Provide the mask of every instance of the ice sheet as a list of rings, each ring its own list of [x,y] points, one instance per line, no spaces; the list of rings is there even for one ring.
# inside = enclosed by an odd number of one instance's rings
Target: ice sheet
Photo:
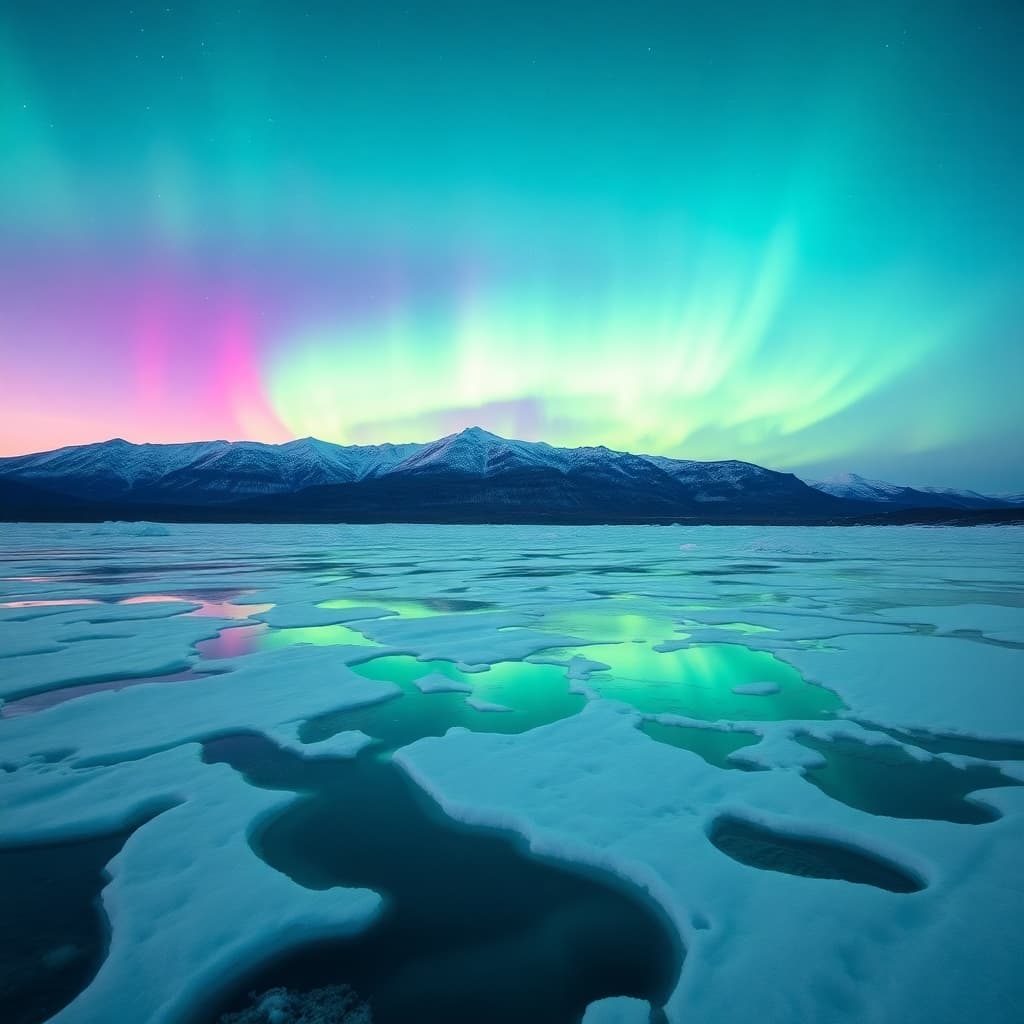
[[[1012,528],[924,529],[173,526],[164,531],[9,525],[0,527],[0,695],[12,696],[97,680],[215,668],[224,674],[86,695],[30,715],[0,719],[0,783],[5,843],[94,835],[156,813],[125,845],[103,899],[112,923],[111,953],[93,983],[56,1018],[64,1024],[175,1022],[221,978],[299,940],[364,926],[379,904],[374,894],[343,888],[313,892],[266,867],[249,846],[248,834],[288,796],[255,788],[226,766],[201,763],[195,740],[254,731],[308,758],[375,757],[371,714],[362,733],[346,724],[346,711],[405,693],[396,684],[352,671],[368,657],[398,654],[479,670],[523,659],[562,666],[524,694],[568,717],[517,736],[497,704],[471,694],[423,697],[423,705],[457,701],[473,730],[417,740],[394,757],[447,812],[463,821],[515,829],[541,854],[613,870],[663,908],[686,943],[687,962],[666,1009],[668,1021],[803,1020],[1014,1024],[1024,990],[1019,964],[1019,850],[1024,847],[1024,786],[970,793],[999,817],[981,824],[883,817],[834,800],[804,778],[823,758],[799,739],[844,736],[871,747],[897,745],[922,764],[934,755],[914,746],[912,730],[985,740],[1023,740],[1024,532]],[[708,835],[725,815],[791,842],[812,840],[883,859],[924,883],[919,893],[753,867],[718,850]],[[640,732],[637,707],[679,689],[675,666],[686,666],[706,717],[653,713],[661,722],[749,733],[757,742],[728,754],[732,771]],[[344,623],[382,645],[288,646],[200,664],[196,643],[234,625],[232,606],[277,630]],[[698,671],[720,647],[772,654],[797,670],[780,693],[750,690],[757,678]],[[830,703],[795,702],[815,719],[772,718],[779,701],[821,687]],[[319,743],[302,743],[302,723],[338,717],[337,731]],[[610,1014],[642,1013],[628,1001],[592,1006],[586,1021]],[[563,698],[569,689],[591,698],[581,713]],[[1024,761],[1003,765],[1006,776],[1024,780]],[[465,684],[485,695],[486,670]],[[940,754],[950,765],[968,763],[967,756]]]

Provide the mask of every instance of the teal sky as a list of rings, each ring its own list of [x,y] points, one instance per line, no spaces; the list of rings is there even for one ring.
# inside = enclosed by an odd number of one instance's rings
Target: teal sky
[[[0,25],[0,455],[123,436],[138,441],[314,435],[341,442],[425,440],[476,423],[506,435],[694,458],[740,458],[814,477],[850,469],[904,483],[968,486],[991,491],[1024,489],[1024,287],[1024,204],[1019,183],[1024,156],[1024,5],[1015,3],[353,2],[148,2],[2,0]]]

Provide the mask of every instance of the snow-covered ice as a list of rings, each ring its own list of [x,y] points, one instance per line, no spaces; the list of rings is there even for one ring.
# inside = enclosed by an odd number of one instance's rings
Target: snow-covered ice
[[[452,821],[451,828],[498,828],[521,836],[533,855],[602,874],[663,914],[679,936],[682,966],[670,992],[603,991],[565,1016],[565,1023],[648,1020],[651,1000],[670,1022],[820,1021],[1011,1024],[1023,999],[1019,857],[1024,837],[1024,533],[1017,528],[849,528],[22,525],[0,525],[0,696],[13,704],[0,710],[0,852],[133,830],[109,866],[101,903],[111,939],[97,971],[52,1019],[65,1024],[194,1024],[224,984],[303,944],[364,935],[388,897],[354,885],[308,886],[269,865],[260,851],[259,830],[304,799],[203,757],[207,742],[255,735],[323,779],[388,757]],[[55,936],[39,970],[65,972],[74,950]],[[466,974],[467,993],[502,962],[497,947]],[[915,815],[914,786],[953,788]],[[257,988],[274,1014],[289,1001],[273,983]],[[900,810],[869,796],[891,781]],[[0,999],[8,980],[0,940]],[[342,960],[329,984],[346,984]]]

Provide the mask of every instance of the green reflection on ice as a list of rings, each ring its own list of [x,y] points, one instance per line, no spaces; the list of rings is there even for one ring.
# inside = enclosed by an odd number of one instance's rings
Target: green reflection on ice
[[[386,595],[369,593],[360,597],[338,598],[319,603],[318,607],[328,609],[346,609],[374,607],[384,609],[405,618],[423,618],[454,613],[475,611],[493,607],[489,603],[464,599],[448,598],[393,598]]]
[[[590,604],[570,610],[560,610],[546,615],[537,625],[547,630],[579,637],[598,642],[656,642],[679,639],[679,619],[664,611],[645,611],[641,609],[623,611],[617,606],[618,602],[607,601]]]
[[[274,629],[259,635],[256,640],[257,650],[272,650],[296,644],[379,646],[374,642],[353,629],[343,625],[326,625],[324,626],[284,628]]]
[[[751,650],[739,644],[702,644],[670,652],[657,652],[649,644],[625,643],[594,645],[579,650],[583,656],[610,665],[610,671],[595,673],[588,684],[603,697],[626,701],[644,713],[671,713],[711,721],[722,719],[745,721],[828,718],[843,705],[832,691],[806,683],[795,669],[768,652]],[[780,691],[768,696],[732,693],[734,687],[754,683],[775,683]],[[548,652],[560,656],[573,652]]]
[[[690,629],[714,629],[750,635],[774,632],[777,631],[769,627],[737,621],[725,623],[705,623],[694,620],[684,620],[683,624]]]
[[[475,731],[517,733],[570,716],[582,708],[585,698],[570,693],[564,667],[520,662],[501,662],[482,672],[466,673],[445,660],[421,661],[408,655],[382,656],[352,667],[354,671],[368,678],[390,681],[401,687],[403,696],[370,706],[328,714],[307,722],[302,729],[303,742],[314,742],[346,729],[360,729],[383,742],[387,748],[396,748],[426,735],[443,735],[450,727],[461,726]],[[445,676],[457,684],[471,687],[473,691],[421,693],[414,680],[434,672]],[[466,698],[506,707],[508,711],[480,711],[469,704]]]

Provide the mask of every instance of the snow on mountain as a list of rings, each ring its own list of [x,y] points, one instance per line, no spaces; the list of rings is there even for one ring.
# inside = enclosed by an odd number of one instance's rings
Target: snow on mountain
[[[991,508],[1006,505],[1006,500],[984,495],[974,491],[963,489],[928,487],[917,488],[866,478],[854,473],[843,473],[821,481],[806,481],[811,487],[837,497],[896,505],[906,508],[926,507]]]
[[[906,487],[878,480],[869,479],[852,472],[846,472],[821,481],[805,481],[811,486],[823,492],[839,497],[871,501],[887,501],[907,491]]]
[[[1012,504],[972,492],[928,488],[917,490],[849,473],[807,485],[794,476],[737,460],[702,462],[620,452],[600,446],[561,449],[545,443],[506,439],[476,426],[428,443],[346,446],[307,437],[281,444],[217,441],[174,444],[133,444],[121,439],[0,460],[0,478],[77,498],[189,504],[216,503],[268,496],[296,494],[309,488],[383,480],[405,481],[403,495],[414,494],[417,479],[494,482],[496,501],[539,502],[549,509],[561,502],[624,505],[719,510],[796,510],[826,514],[842,510],[827,504],[833,498],[888,504],[899,508],[932,507],[984,508]]]
[[[402,461],[389,468],[388,472],[419,472],[443,470],[451,472],[481,476],[487,476],[504,469],[521,466],[562,468],[562,461],[558,454],[561,450],[553,448],[547,444],[509,440],[477,427],[472,427],[422,446]]]
[[[994,496],[987,495],[968,489],[944,488],[928,486],[919,488],[921,491],[942,496],[946,496],[982,502],[989,502],[989,503],[1000,500]]]
[[[706,463],[675,460],[663,457],[635,455],[601,446],[562,448],[545,443],[510,440],[477,427],[472,427],[423,446],[389,471],[397,473],[432,471],[444,471],[485,477],[513,469],[536,468],[552,469],[564,474],[581,473],[627,479],[658,478],[650,472],[651,465],[680,482],[736,483],[741,480],[761,479],[778,474],[747,463],[733,462]]]
[[[593,482],[602,482],[610,488],[627,487],[666,492],[672,490],[672,479],[685,484],[695,483],[694,478],[714,482],[727,475],[717,468],[724,464],[680,463],[675,460],[634,455],[600,446],[561,448],[542,442],[531,442],[506,439],[476,426],[428,444],[388,471],[393,474],[416,473],[449,473],[486,479],[500,474],[523,470],[550,470],[575,479],[586,478]],[[671,473],[668,481],[665,475],[669,466],[686,467],[677,477]],[[746,467],[764,474],[769,472],[756,467]]]
[[[232,447],[228,441],[195,442],[176,444],[134,444],[119,438],[96,444],[66,447],[53,451],[0,459],[0,474],[16,476],[24,481],[55,479],[100,479],[125,489],[157,480],[202,459],[218,455]]]
[[[422,446],[418,445],[340,446],[310,437],[278,445],[255,442],[216,441],[173,444],[132,444],[121,439],[0,460],[0,475],[83,497],[135,495],[144,498],[195,500],[196,495],[223,500],[239,496],[291,492],[319,484],[350,482],[385,472]]]
[[[281,454],[286,456],[291,480],[299,487],[320,484],[361,480],[387,472],[424,446],[417,443],[343,446],[308,437],[280,445]]]
[[[788,476],[753,464],[735,460],[704,462],[689,460],[678,460],[667,457],[646,455],[642,458],[669,473],[674,479],[685,482],[700,481],[712,482],[717,484],[735,486],[773,477]]]
[[[663,467],[658,467],[646,457],[618,451],[601,446],[588,446],[575,449],[553,449],[561,455],[566,467],[566,472],[577,471],[607,475],[613,478],[622,478],[633,479],[650,477],[650,466],[663,472]]]
[[[231,494],[252,493],[288,493],[312,486],[337,483],[348,483],[386,472],[420,446],[416,445],[342,446],[312,438],[303,438],[277,446],[250,442],[242,442],[201,459],[166,480],[166,484],[180,490],[209,487]]]
[[[660,456],[643,456],[647,461],[661,469],[689,492],[694,500],[703,504],[733,505],[745,503],[756,497],[761,503],[770,500],[777,506],[789,504],[808,506],[819,493],[791,474],[778,472],[753,464],[736,460],[705,462],[678,460]]]

